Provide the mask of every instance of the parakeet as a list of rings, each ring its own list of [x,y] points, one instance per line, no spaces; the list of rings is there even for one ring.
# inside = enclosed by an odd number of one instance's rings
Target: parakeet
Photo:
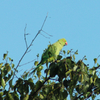
[[[46,50],[45,49],[42,55],[41,60],[39,64],[37,66],[30,74],[31,74],[36,71],[37,68],[39,68],[39,66],[43,65],[45,63],[52,62],[56,60],[58,55],[59,55],[59,53],[63,47],[63,46],[67,45],[67,42],[65,38],[61,38],[63,39],[59,39],[58,41],[51,45],[51,43]]]

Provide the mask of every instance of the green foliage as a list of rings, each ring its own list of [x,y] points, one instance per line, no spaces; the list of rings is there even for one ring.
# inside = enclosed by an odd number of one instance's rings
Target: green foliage
[[[84,60],[87,60],[86,56],[83,57],[82,60],[75,61],[76,57],[77,54],[78,56],[78,50],[74,52],[73,53],[72,49],[67,51],[63,51],[64,56],[65,56],[67,52],[68,57],[64,57],[61,55],[58,56],[57,61],[51,62],[53,63],[48,64],[48,68],[43,72],[45,72],[44,77],[41,73],[42,68],[43,70],[43,66],[41,66],[37,69],[36,74],[34,74],[33,73],[32,78],[28,77],[29,72],[24,72],[24,75],[23,73],[20,79],[19,77],[13,85],[13,78],[14,72],[18,72],[18,70],[14,68],[13,59],[12,60],[9,56],[8,58],[8,52],[3,55],[3,62],[0,63],[0,100],[67,100],[68,95],[70,95],[70,99],[75,100],[82,100],[87,99],[91,97],[94,100],[96,96],[100,94],[100,79],[97,74],[98,70],[100,66],[97,62],[98,61],[97,58],[94,58],[94,62],[95,66],[89,69],[88,64],[87,66],[84,62]],[[39,61],[35,61],[33,65],[37,65]]]

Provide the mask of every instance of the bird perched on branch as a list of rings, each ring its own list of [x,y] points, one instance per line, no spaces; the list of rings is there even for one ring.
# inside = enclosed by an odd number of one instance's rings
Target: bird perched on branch
[[[30,74],[30,76],[33,72],[37,71],[35,70],[37,69],[42,65],[45,63],[52,62],[56,60],[58,55],[59,55],[59,53],[63,47],[63,46],[67,45],[67,42],[65,38],[61,38],[63,39],[59,39],[58,41],[51,45],[51,43],[46,50],[45,49],[42,55],[41,60],[39,64],[37,66]]]

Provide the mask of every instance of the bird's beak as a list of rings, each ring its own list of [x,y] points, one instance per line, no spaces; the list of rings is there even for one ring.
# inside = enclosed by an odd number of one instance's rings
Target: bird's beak
[[[67,41],[65,44],[66,45],[68,45]]]

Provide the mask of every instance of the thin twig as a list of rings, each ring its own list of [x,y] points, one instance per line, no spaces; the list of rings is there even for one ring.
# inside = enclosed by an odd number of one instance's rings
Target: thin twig
[[[43,27],[46,21],[48,14],[45,18],[45,19],[41,28],[36,35],[33,40],[32,40],[30,44],[26,49],[24,53],[18,63],[15,69],[16,69],[20,66],[19,65],[21,62],[23,58],[29,49],[32,45],[32,44],[36,38],[42,30]],[[15,72],[16,72],[15,70],[12,78],[13,81],[15,74]]]
[[[47,37],[41,33],[40,34],[46,38],[50,39],[51,38]]]
[[[42,30],[42,31],[52,37],[52,35],[51,35],[46,32]]]
[[[27,24],[25,25],[24,34],[24,38],[26,46],[27,49],[28,47],[26,37],[27,33],[26,35],[26,30]]]
[[[28,62],[21,65],[18,66],[20,67],[24,65],[28,64],[34,61],[35,60],[37,59],[35,59],[33,60]]]
[[[42,32],[42,29],[45,23],[48,16],[48,14],[47,12],[47,16],[46,16],[42,26],[41,29]]]

